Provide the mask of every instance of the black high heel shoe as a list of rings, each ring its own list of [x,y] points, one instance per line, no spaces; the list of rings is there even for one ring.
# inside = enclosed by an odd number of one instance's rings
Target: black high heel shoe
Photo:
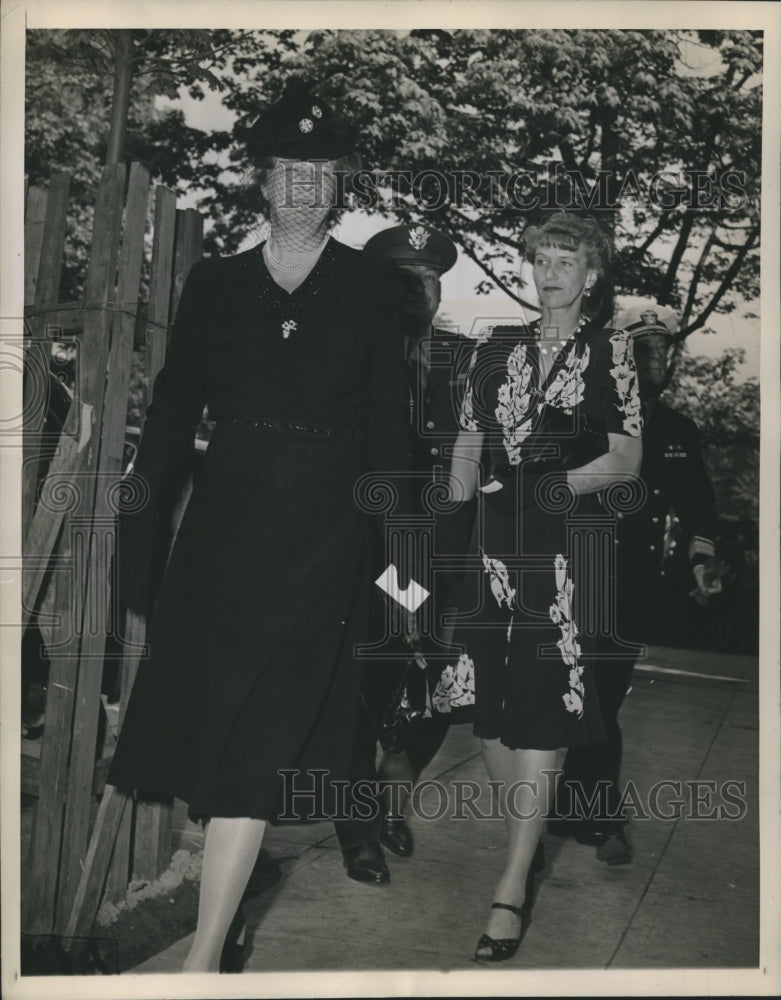
[[[237,911],[231,924],[221,953],[219,969],[219,973],[242,973],[246,962],[246,939],[239,944],[236,939],[244,932],[246,935],[246,922],[242,908]]]
[[[507,909],[521,918],[521,927],[517,938],[495,939],[486,934],[482,935],[478,943],[474,957],[477,962],[493,962],[506,961],[514,956],[531,921],[531,916],[536,892],[535,876],[545,871],[546,864],[543,844],[539,841],[526,879],[524,904],[520,907],[498,902],[492,903],[492,909]],[[490,955],[478,955],[479,950],[490,947],[491,951]]]
[[[524,913],[524,908],[497,902],[492,904],[492,909],[506,909],[517,915],[522,920],[518,938],[495,939],[486,934],[482,935],[478,942],[474,957],[475,962],[495,962],[506,961],[515,955],[530,921],[528,915]],[[479,954],[480,950],[489,948],[491,953],[483,955]]]

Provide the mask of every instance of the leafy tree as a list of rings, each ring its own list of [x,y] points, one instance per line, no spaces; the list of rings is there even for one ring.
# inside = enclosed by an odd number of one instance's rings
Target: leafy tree
[[[420,216],[420,199],[430,197],[426,218],[450,233],[487,276],[478,291],[500,288],[520,302],[524,296],[517,265],[524,228],[560,200],[598,210],[614,231],[618,251],[615,276],[618,291],[649,296],[679,309],[684,317],[681,337],[706,324],[713,311],[727,312],[758,293],[758,204],[760,163],[762,34],[758,32],[420,30],[408,33],[323,31],[308,34],[299,52],[264,77],[268,92],[279,92],[283,75],[294,69],[325,82],[328,92],[360,124],[366,161],[385,170],[471,171],[482,185],[477,205],[437,204],[438,186],[434,180],[393,208],[381,200],[375,210],[406,220]],[[486,182],[492,172],[496,177],[527,173],[530,180],[486,210]],[[241,94],[232,89],[226,100],[236,111],[249,110]],[[706,53],[707,72],[688,65],[696,53]],[[218,235],[230,246],[230,236],[218,226]],[[687,170],[700,173],[673,177],[672,172]],[[664,170],[669,177],[653,181]]]
[[[758,522],[759,498],[759,451],[760,391],[757,379],[752,377],[740,382],[737,377],[744,355],[743,349],[729,348],[718,359],[702,356],[686,356],[684,363],[679,364],[665,398],[669,404],[695,421],[699,429],[704,458],[713,482],[719,513],[724,516],[747,518]]]
[[[70,205],[65,263],[61,293],[64,299],[78,299],[84,277],[91,235],[93,203],[103,163],[135,160],[146,165],[156,180],[182,190],[199,176],[208,179],[208,167],[199,166],[210,153],[221,149],[219,138],[188,127],[181,110],[157,111],[155,96],[176,96],[182,84],[218,89],[224,85],[209,67],[225,56],[208,31],[38,31],[27,32],[26,121],[25,171],[30,184],[45,186],[54,172],[63,169],[71,174]]]
[[[615,279],[619,293],[644,295],[673,306],[683,314],[682,337],[758,295],[762,33],[709,31],[549,30],[462,30],[277,32],[131,32],[138,60],[132,94],[172,93],[181,86],[198,100],[208,87],[221,87],[225,106],[243,124],[253,120],[259,108],[278,96],[291,72],[308,76],[360,125],[362,153],[367,167],[428,177],[414,192],[400,179],[395,202],[386,194],[371,210],[403,222],[422,216],[450,233],[486,274],[478,292],[499,288],[518,301],[525,299],[518,266],[524,228],[560,200],[597,211],[614,232],[617,248]],[[146,115],[137,121],[131,100],[126,154],[147,163],[163,181],[203,192],[199,206],[210,221],[207,250],[232,253],[257,225],[257,201],[244,182],[246,170],[239,141],[229,129],[208,134],[186,127],[182,114]],[[103,44],[100,32],[74,32],[68,58],[84,71],[96,71],[83,54]],[[460,206],[449,195],[438,205],[439,184],[431,171],[468,171]],[[79,143],[81,130],[66,125],[58,132],[65,147]],[[30,102],[32,119],[47,114],[39,100]],[[503,189],[503,178],[521,174],[511,193]],[[470,177],[480,186],[470,202]],[[40,54],[52,58],[51,42]]]

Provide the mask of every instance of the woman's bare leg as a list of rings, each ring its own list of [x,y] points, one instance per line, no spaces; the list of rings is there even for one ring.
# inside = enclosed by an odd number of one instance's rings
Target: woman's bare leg
[[[235,818],[213,817],[206,826],[197,926],[192,946],[183,965],[183,972],[218,971],[220,958],[227,934],[240,903],[257,858],[265,828],[265,820],[241,817]]]
[[[555,773],[560,756],[560,750],[512,750],[495,740],[481,740],[482,751],[490,779],[500,783],[500,804],[507,831],[507,851],[505,868],[494,893],[492,902],[501,902],[519,907],[524,903],[526,879],[552,802],[555,789]],[[491,910],[485,933],[495,939],[518,937],[520,918],[508,910]]]

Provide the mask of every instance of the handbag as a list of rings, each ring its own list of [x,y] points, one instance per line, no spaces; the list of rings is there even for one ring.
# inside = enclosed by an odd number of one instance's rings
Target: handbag
[[[420,667],[414,658],[409,658],[406,663],[401,680],[381,719],[378,729],[378,738],[383,750],[390,754],[399,754],[404,750],[409,732],[419,721],[432,715],[426,669]]]

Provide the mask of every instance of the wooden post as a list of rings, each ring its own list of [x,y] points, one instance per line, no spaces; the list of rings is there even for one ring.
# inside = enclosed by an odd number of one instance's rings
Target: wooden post
[[[105,309],[113,293],[123,204],[125,167],[118,165],[104,168],[97,196],[93,234],[86,286],[84,328],[80,348],[81,399],[92,407],[95,423],[85,457],[85,475],[78,480],[80,499],[78,511],[70,516],[71,542],[73,549],[73,604],[62,610],[73,636],[68,635],[62,648],[54,647],[54,657],[64,655],[70,665],[71,688],[74,692],[74,716],[71,732],[62,734],[61,752],[74,751],[69,765],[54,930],[60,933],[70,911],[86,849],[88,831],[95,743],[92,744],[89,762],[84,766],[84,742],[90,739],[90,714],[94,716],[96,728],[99,708],[99,694],[90,705],[89,693],[100,670],[96,663],[81,657],[79,640],[85,627],[90,627],[85,608],[92,550],[91,539],[100,439],[99,429],[102,416],[112,312]]]
[[[171,817],[171,810],[160,803],[139,802],[134,809],[125,809],[117,834],[112,863],[107,879],[106,894],[111,901],[121,900],[126,895],[129,877],[154,879],[167,864],[170,856]],[[176,210],[174,191],[158,185],[155,194],[155,216],[145,348],[145,404],[142,408],[141,424],[142,428],[155,379],[163,365],[166,349],[173,266]],[[146,620],[129,609],[125,616],[123,657],[120,667],[120,728],[139,664],[139,651],[145,640]],[[133,826],[136,830],[135,861],[131,856]]]
[[[104,791],[98,811],[92,837],[84,859],[83,868],[63,933],[69,938],[89,936],[100,904],[104,884],[114,845],[114,839],[129,800],[126,794],[108,784]]]
[[[26,869],[25,907],[22,916],[22,928],[29,933],[47,934],[53,931],[63,831],[63,818],[67,785],[68,758],[70,745],[78,638],[73,629],[70,634],[70,647],[60,644],[56,653],[51,653],[46,708],[46,721],[42,738],[39,772],[39,796],[34,808],[29,854]],[[70,513],[65,511],[61,543],[57,553],[67,570],[54,576],[54,611],[68,622],[73,619],[72,598],[75,592],[73,573],[69,571],[72,563],[70,521]],[[42,622],[41,629],[47,644],[53,645],[51,629]]]
[[[58,923],[69,915],[89,844],[89,812],[83,806],[91,801],[100,711],[100,695],[107,629],[115,625],[109,583],[110,562],[114,547],[114,531],[127,405],[130,369],[149,189],[148,172],[138,164],[132,164],[130,174],[118,290],[118,310],[105,328],[111,331],[110,342],[95,343],[97,354],[102,362],[105,384],[100,391],[92,384],[102,411],[100,447],[93,453],[89,471],[94,471],[95,487],[92,512],[87,514],[85,529],[88,533],[84,626],[82,632],[65,821],[68,838],[63,855],[63,876],[58,904]]]
[[[163,365],[167,344],[167,334],[172,287],[172,277],[176,215],[175,194],[170,189],[160,186],[156,188],[154,235],[148,309],[148,323],[146,332],[145,369],[146,380],[145,405],[142,411],[142,429],[146,410],[151,401],[152,391],[155,379]]]
[[[24,413],[22,525],[23,536],[29,526],[33,516],[41,441],[49,393],[49,367],[51,343],[47,333],[45,309],[58,302],[70,182],[70,175],[63,172],[55,174],[45,195],[36,188],[30,188],[28,206],[29,238],[25,233],[25,306],[29,295],[33,295],[34,316],[33,335],[27,346],[27,368],[23,391]],[[40,215],[45,204],[45,216],[41,226]]]
[[[25,602],[31,609],[38,598],[43,566],[54,566],[54,595],[40,623],[51,662],[46,723],[41,748],[39,797],[34,816],[23,927],[33,933],[89,934],[100,900],[113,853],[116,858],[108,884],[126,891],[128,875],[155,878],[170,862],[172,803],[140,803],[134,836],[127,796],[107,785],[90,837],[90,807],[93,801],[102,668],[108,628],[115,626],[113,605],[107,605],[108,573],[119,484],[148,195],[148,174],[138,165],[131,166],[118,287],[114,294],[122,222],[125,168],[114,164],[104,169],[98,192],[80,341],[80,389],[42,491],[43,503],[29,517],[26,539],[29,573],[25,581]],[[175,312],[187,272],[202,253],[202,217],[192,209],[177,213],[173,192],[160,188],[156,200],[154,253],[147,331],[147,373],[150,386],[163,363],[170,315]],[[42,198],[30,189],[28,205],[30,266],[41,248],[36,281],[26,276],[26,294],[35,290],[35,331],[45,335],[46,318],[69,310],[68,304],[56,306],[67,188],[64,177],[50,188],[45,223],[41,228]],[[145,638],[145,620],[129,612],[125,623],[120,726]],[[135,839],[135,857],[131,866],[130,845]]]
[[[44,228],[46,213],[47,191],[37,186],[30,186],[27,192],[25,210],[24,250],[24,303],[25,307],[33,306],[36,300],[36,294],[41,256],[44,239]]]
[[[176,241],[170,312],[171,316],[175,317],[184,283],[191,267],[202,255],[203,218],[195,209],[186,209],[176,211]]]

